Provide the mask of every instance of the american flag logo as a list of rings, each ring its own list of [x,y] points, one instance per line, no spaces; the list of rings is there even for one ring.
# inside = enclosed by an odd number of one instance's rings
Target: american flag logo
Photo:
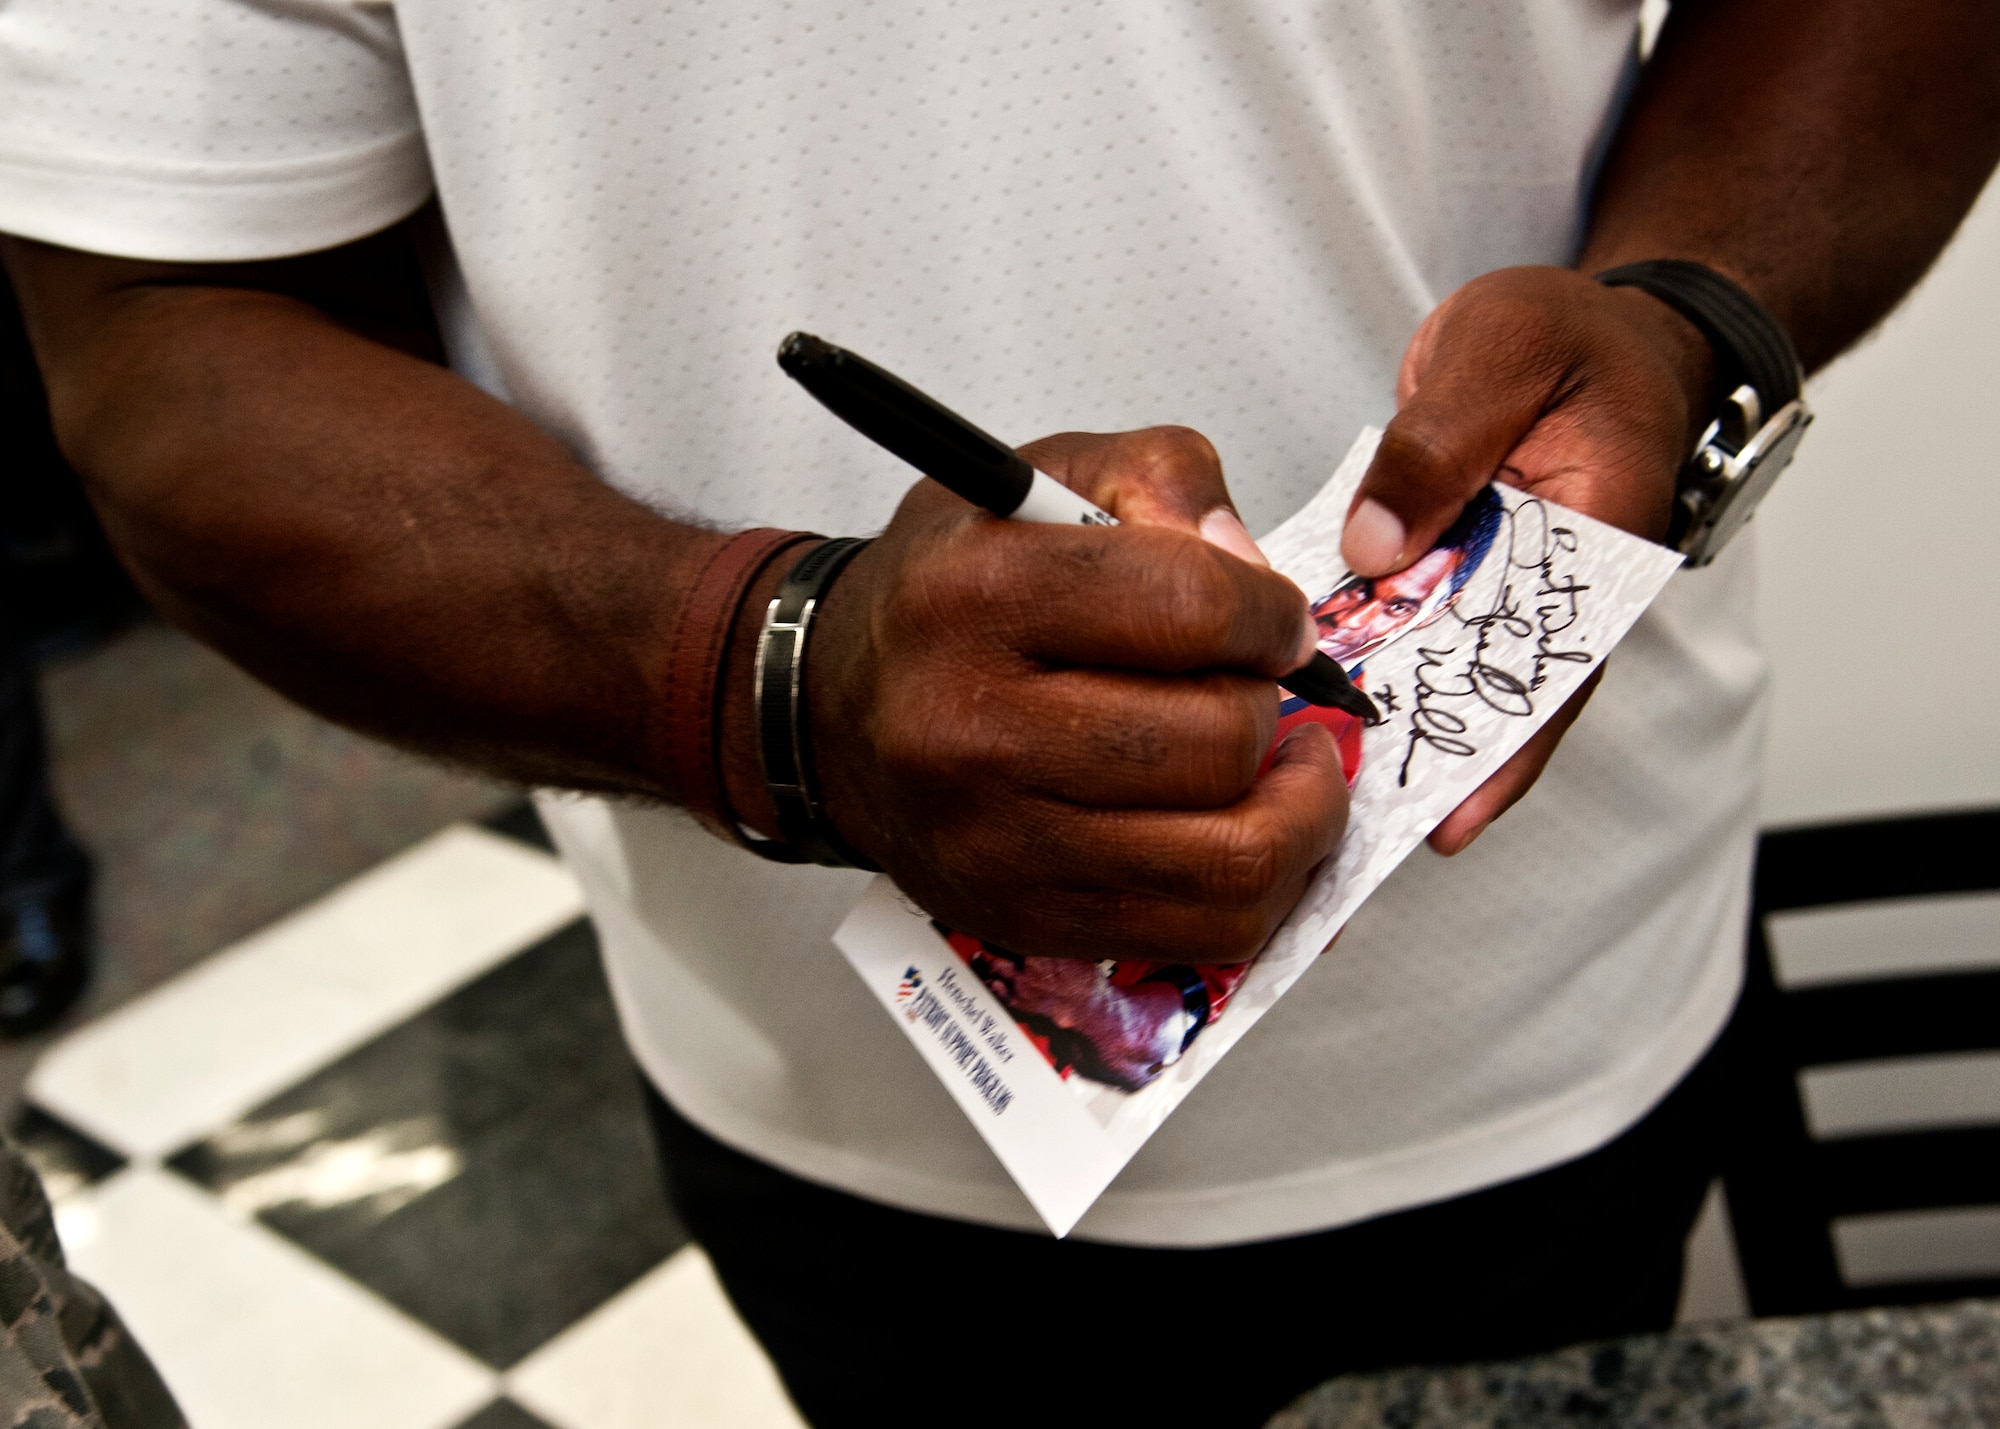
[[[922,985],[922,980],[917,968],[911,965],[906,971],[896,990],[895,999],[900,1004],[908,1002],[915,995]]]

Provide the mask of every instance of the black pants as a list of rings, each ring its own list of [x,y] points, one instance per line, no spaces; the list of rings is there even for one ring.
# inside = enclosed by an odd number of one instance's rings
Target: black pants
[[[817,1429],[898,1425],[1257,1426],[1292,1397],[1333,1374],[1380,1367],[1522,1356],[1572,1343],[1667,1328],[1677,1308],[1685,1241],[1719,1160],[1718,1093],[1725,1054],[1715,1051],[1639,1125],[1594,1154],[1476,1194],[1318,1234],[1204,1250],[1131,1248],[1007,1231],[897,1210],[801,1180],[717,1142],[649,1093],[672,1201],[711,1258],[734,1305],[773,1358],[796,1404]]]

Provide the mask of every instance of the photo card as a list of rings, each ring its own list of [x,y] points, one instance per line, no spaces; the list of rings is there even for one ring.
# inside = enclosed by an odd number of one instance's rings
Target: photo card
[[[1385,718],[1377,727],[1286,695],[1276,738],[1308,720],[1326,724],[1337,742],[1351,791],[1351,817],[1339,850],[1320,867],[1300,902],[1253,961],[1232,966],[1021,955],[943,926],[878,875],[833,941],[925,1058],[1055,1235],[1064,1236],[1168,1115],[1330,944],[1354,911],[1451,810],[1493,773],[1587,680],[1682,563],[1678,553],[1497,482],[1474,499],[1428,554],[1399,574],[1372,580],[1347,571],[1338,553],[1347,510],[1382,433],[1364,430],[1320,493],[1260,543],[1273,566],[1308,592],[1326,650],[1375,701]]]

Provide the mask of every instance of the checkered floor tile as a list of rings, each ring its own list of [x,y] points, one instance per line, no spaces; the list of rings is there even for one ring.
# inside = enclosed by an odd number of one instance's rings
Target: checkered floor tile
[[[72,1262],[117,1302],[199,1429],[348,1429],[797,1429],[799,1419],[663,1196],[635,1071],[623,1048],[579,894],[525,807],[482,828],[456,825],[55,1046],[29,1081],[30,1107],[14,1131],[45,1175]]]

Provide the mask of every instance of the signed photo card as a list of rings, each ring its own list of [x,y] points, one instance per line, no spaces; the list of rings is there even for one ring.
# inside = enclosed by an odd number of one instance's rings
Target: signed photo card
[[[1338,745],[1353,798],[1348,830],[1297,906],[1252,962],[1221,967],[1151,959],[1090,961],[1018,954],[940,925],[879,876],[836,934],[835,943],[907,1034],[1055,1234],[1064,1236],[1190,1090],[1322,953],[1360,904],[1448,813],[1497,769],[1589,676],[1678,569],[1678,554],[1512,488],[1488,486],[1425,556],[1401,573],[1373,580],[1347,572],[1338,555],[1346,511],[1381,435],[1366,430],[1315,498],[1261,543],[1272,564],[1308,593],[1324,651],[1339,662],[1385,715],[1378,726],[1285,696],[1276,738],[1305,721],[1325,723]]]

